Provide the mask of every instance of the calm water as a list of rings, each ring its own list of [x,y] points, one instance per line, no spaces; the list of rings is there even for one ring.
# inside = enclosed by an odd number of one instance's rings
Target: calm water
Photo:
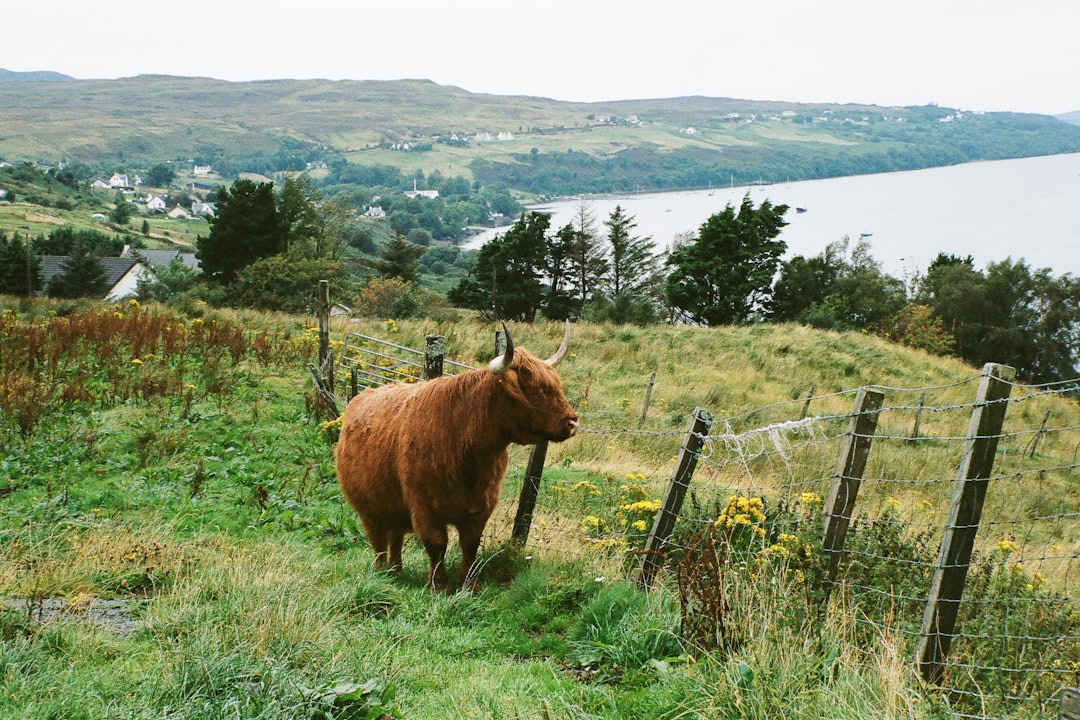
[[[828,243],[849,236],[853,242],[863,236],[871,245],[872,254],[887,273],[900,278],[925,269],[939,251],[974,257],[977,269],[1008,257],[1024,259],[1034,269],[1048,267],[1056,274],[1080,275],[1080,153],[1026,159],[982,162],[924,170],[702,191],[595,197],[585,199],[599,226],[617,204],[636,219],[638,236],[651,236],[659,248],[667,248],[677,233],[696,230],[712,214],[731,204],[737,206],[748,191],[756,206],[765,199],[790,206],[781,238],[788,244],[788,255],[818,256]],[[552,214],[552,229],[572,222],[581,205],[577,199],[529,207]],[[477,247],[506,228],[471,239],[469,247]]]

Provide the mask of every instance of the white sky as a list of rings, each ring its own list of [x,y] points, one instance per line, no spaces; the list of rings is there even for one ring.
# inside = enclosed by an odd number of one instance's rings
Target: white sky
[[[632,0],[502,0],[420,0],[369,2],[362,0],[186,0],[174,3],[105,3],[82,0],[23,0],[9,3],[0,14],[0,67],[16,71],[51,70],[82,78],[115,78],[147,73],[212,77],[232,81],[280,78],[379,79],[422,78],[476,92],[594,101],[698,95],[766,100],[917,105],[930,103],[970,110],[1062,113],[1080,109],[1080,0],[670,0],[648,3]]]

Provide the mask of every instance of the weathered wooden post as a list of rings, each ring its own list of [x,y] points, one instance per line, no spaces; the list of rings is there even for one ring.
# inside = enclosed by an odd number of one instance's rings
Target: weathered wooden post
[[[913,443],[918,440],[920,429],[921,417],[925,404],[926,394],[925,392],[920,394],[919,402],[916,412],[912,433],[909,440]]]
[[[856,395],[853,412],[837,463],[832,486],[824,507],[824,532],[823,547],[827,555],[826,576],[824,583],[822,604],[827,603],[836,578],[843,551],[846,535],[857,498],[884,397],[883,393],[865,388],[860,388]]]
[[[329,295],[329,280],[319,280],[319,289],[318,319],[319,325],[319,366],[323,375],[327,380],[330,388],[334,387],[333,361],[330,354],[329,331],[330,304]]]
[[[319,280],[319,299],[318,308],[319,336],[318,367],[314,364],[308,364],[318,394],[327,406],[331,416],[335,418],[340,414],[334,393],[334,380],[333,359],[329,344],[329,280]]]
[[[646,418],[651,399],[651,395],[655,384],[656,372],[651,372],[644,398],[643,406],[640,417],[640,422],[643,424]]]
[[[1059,709],[1059,720],[1080,720],[1080,689],[1069,687],[1063,688]]]
[[[537,500],[549,443],[545,440],[535,444],[531,450],[519,499],[512,532],[512,541],[521,545],[526,545]]]
[[[970,421],[948,518],[931,581],[916,651],[916,663],[923,679],[931,683],[940,684],[951,642],[988,484],[992,470],[1015,371],[1012,367],[988,362],[984,367]]]
[[[430,334],[425,336],[425,349],[424,358],[423,379],[428,380],[442,376],[443,372],[443,363],[445,351],[445,337],[437,335]]]
[[[808,416],[810,405],[814,395],[815,387],[811,386],[808,391],[802,410],[801,414],[800,419],[804,419]]]
[[[662,499],[642,556],[637,582],[641,588],[647,589],[651,587],[654,576],[663,563],[664,547],[674,527],[707,435],[713,421],[713,415],[699,407],[694,410],[692,420],[677,458],[676,464]]]

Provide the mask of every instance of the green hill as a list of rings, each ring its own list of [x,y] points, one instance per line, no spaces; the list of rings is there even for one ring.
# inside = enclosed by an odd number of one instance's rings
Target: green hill
[[[658,190],[765,180],[801,179],[909,169],[973,161],[1080,151],[1080,128],[1049,116],[1006,113],[967,113],[948,108],[805,104],[698,97],[575,103],[536,97],[481,95],[423,80],[376,81],[280,80],[236,83],[203,78],[147,76],[120,79],[4,82],[0,75],[0,159],[55,164],[63,160],[139,169],[161,162],[212,164],[226,178],[245,171],[266,172],[303,167],[306,162],[385,164],[413,173],[456,175],[517,189],[526,196],[647,189]]]
[[[308,370],[318,339],[307,317],[207,309],[0,299],[0,668],[0,717],[343,718],[486,718],[855,718],[1042,717],[1053,696],[1077,677],[1075,462],[1077,406],[1057,393],[1014,388],[996,477],[989,490],[963,630],[952,651],[957,670],[941,690],[917,682],[910,664],[934,543],[926,537],[943,526],[978,370],[863,336],[780,326],[639,328],[579,323],[559,372],[584,428],[577,437],[551,447],[529,544],[517,549],[507,538],[528,449],[513,448],[503,501],[484,538],[480,593],[433,596],[425,586],[424,551],[410,539],[401,577],[373,570],[371,550],[338,489],[328,442],[333,423],[321,424]],[[711,566],[704,559],[677,579],[674,565],[648,595],[628,581],[647,527],[694,405],[718,417],[693,482],[689,505],[764,498],[769,531],[727,535]],[[879,383],[887,398],[849,540],[844,590],[821,612],[809,581],[820,557],[822,489],[832,478],[854,387]],[[474,365],[490,359],[493,327],[463,315],[439,320],[335,324],[332,341],[356,330],[410,347],[423,347],[425,333],[443,333],[449,356]],[[515,343],[546,355],[560,340],[558,323],[513,326]],[[910,420],[921,400],[899,388],[926,394],[920,442],[910,442]],[[712,523],[686,511],[676,532],[681,539]],[[645,380],[656,372],[649,419],[637,419]],[[809,384],[817,389],[806,423],[797,422]],[[750,509],[732,521],[746,531],[762,524]],[[725,642],[689,634],[692,620]],[[703,577],[722,594],[701,595]]]

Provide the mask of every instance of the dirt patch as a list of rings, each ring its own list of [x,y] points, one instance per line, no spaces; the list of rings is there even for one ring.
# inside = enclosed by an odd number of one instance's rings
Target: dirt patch
[[[87,594],[82,594],[70,599],[57,598],[23,599],[17,598],[0,598],[0,606],[5,610],[14,611],[23,615],[34,628],[54,623],[77,622],[93,623],[102,626],[119,635],[130,635],[143,626],[143,621],[136,616],[144,600],[131,598],[103,599]]]

